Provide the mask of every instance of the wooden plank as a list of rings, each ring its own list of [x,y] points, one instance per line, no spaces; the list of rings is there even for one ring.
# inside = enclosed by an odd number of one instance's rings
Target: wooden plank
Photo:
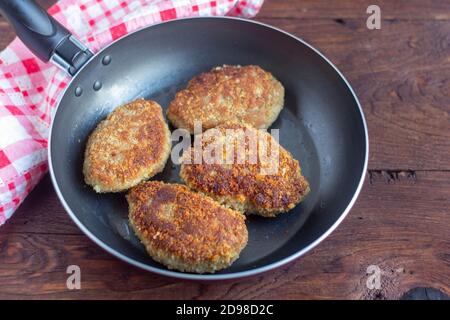
[[[385,24],[380,31],[368,31],[364,25],[349,20],[345,25],[338,24],[330,20],[306,21],[302,20],[260,19],[260,20],[277,26],[301,37],[317,47],[341,69],[351,83],[360,99],[368,122],[371,151],[369,168],[379,169],[450,170],[450,106],[450,24],[445,22],[420,22],[414,23],[399,21]],[[0,38],[5,38],[0,31]]]
[[[0,48],[4,48],[5,47],[15,38],[15,34],[12,28],[4,17],[0,15]],[[47,9],[54,3],[57,2],[54,0],[36,0],[36,2],[44,8]]]
[[[138,270],[112,257],[79,233],[58,203],[48,178],[34,190],[30,197],[17,214],[0,232],[0,298],[125,298],[226,299],[256,299],[347,298],[366,299],[397,298],[410,289],[416,287],[432,287],[450,294],[450,236],[448,229],[450,222],[450,172],[382,172],[372,171],[366,180],[362,193],[355,206],[343,223],[334,233],[311,252],[290,265],[262,275],[235,281],[216,282],[212,284],[174,280]],[[82,291],[68,291],[65,286],[67,265],[78,264],[82,271]],[[369,265],[378,265],[382,271],[382,290],[369,290],[366,286],[367,277],[366,270]],[[32,204],[51,210],[33,210]]]
[[[411,22],[399,21],[385,23],[381,30],[371,31],[367,30],[364,24],[355,20],[349,20],[343,25],[330,20],[300,20],[259,18],[260,21],[277,26],[302,38],[323,52],[345,75],[355,90],[363,107],[369,128],[370,152],[369,168],[432,170],[450,170],[450,93],[450,23],[442,21]]]
[[[265,0],[264,4],[258,16],[260,17],[283,18],[306,19],[346,19],[367,18],[366,10],[369,5],[376,4],[380,7],[382,14],[382,19],[401,19],[410,21],[415,20],[450,20],[450,4],[448,1],[436,0],[379,0],[375,3],[370,0],[346,0],[342,1],[316,0]],[[56,0],[36,0],[43,7],[48,9]]]
[[[375,4],[380,7],[382,19],[409,20],[450,20],[450,2],[446,1],[432,0],[379,0],[375,2],[370,0],[337,1],[319,0],[303,0],[299,1],[287,0],[266,0],[258,17],[284,18],[305,19],[316,19],[320,18],[325,19],[362,19],[364,23],[368,16],[366,10],[369,5]]]
[[[0,47],[2,50],[15,38],[15,34],[7,21],[2,17],[0,17]]]
[[[333,234],[310,253],[288,266],[263,275],[237,281],[219,282],[212,284],[174,280],[144,272],[119,261],[103,251],[84,236],[67,216],[54,194],[48,177],[37,187],[15,215],[0,231],[0,298],[191,298],[195,299],[288,298],[361,298],[366,299],[397,298],[413,287],[432,287],[450,294],[450,238],[448,230],[450,199],[449,127],[450,87],[450,26],[448,22],[450,14],[449,1],[389,0],[377,1],[382,10],[382,30],[368,31],[365,26],[366,9],[370,2],[362,0],[347,1],[305,0],[300,1],[268,0],[257,18],[300,36],[320,49],[343,71],[355,89],[362,102],[368,122],[371,146],[370,169],[361,196],[345,221]],[[82,291],[67,291],[65,284],[66,278],[65,269],[72,263],[82,267]],[[366,286],[366,267],[375,264],[383,270],[381,290],[369,290]],[[2,17],[0,23],[0,46],[5,46],[15,36]],[[40,0],[47,8],[54,0]]]
[[[12,220],[7,221],[5,225],[0,228],[0,234],[17,233],[28,233],[47,234],[51,237],[58,234],[75,235],[82,235],[82,233],[65,212],[58,199],[52,185],[50,177],[48,174],[44,178],[21,205],[14,215]]]
[[[318,19],[314,20],[267,18],[267,14],[260,14],[257,19],[289,31],[314,45],[333,61],[346,76],[354,88],[361,101],[367,118],[371,150],[369,168],[382,169],[450,170],[450,70],[450,24],[446,21],[409,21],[397,20],[384,22],[381,30],[372,31],[366,30],[365,21],[355,18],[337,22],[332,19]],[[328,8],[323,1],[288,2],[284,1],[268,1],[264,7],[273,16],[277,16],[277,12],[292,12],[286,9],[286,4],[291,4],[293,14],[302,17],[295,9],[300,3],[302,7],[315,6],[313,12],[353,12],[358,3],[365,1],[326,1]],[[430,12],[439,11],[449,4],[443,1],[433,1],[428,4],[431,9],[424,10],[424,1],[416,1],[407,6],[397,6],[408,12],[416,9],[421,12]],[[3,18],[0,22],[0,45],[4,46],[14,37]],[[44,0],[43,4],[47,8],[52,1]]]

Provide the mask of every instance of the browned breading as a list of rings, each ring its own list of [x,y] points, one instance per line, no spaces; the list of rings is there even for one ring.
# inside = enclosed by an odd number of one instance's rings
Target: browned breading
[[[211,197],[224,205],[243,212],[256,214],[268,217],[274,217],[279,213],[287,211],[295,207],[309,192],[309,185],[306,179],[302,176],[299,162],[293,158],[291,154],[278,144],[272,136],[265,131],[255,129],[247,125],[227,123],[198,135],[202,138],[202,150],[208,150],[212,144],[228,146],[233,145],[236,151],[238,143],[244,142],[246,159],[240,163],[237,162],[238,152],[234,152],[233,162],[223,164],[213,163],[208,164],[203,160],[203,164],[195,164],[194,148],[189,149],[183,157],[180,175],[183,181],[193,190],[201,192]],[[257,147],[251,148],[250,137],[259,135],[260,141],[266,141],[268,148],[266,155],[270,155],[270,150],[278,150],[279,160],[270,156],[260,157],[262,143],[258,142]],[[222,158],[227,159],[227,147],[223,147]],[[209,133],[216,129],[220,130],[221,135],[210,135]],[[251,162],[251,156],[256,153],[256,161]],[[192,164],[186,164],[190,160]]]
[[[201,121],[204,130],[211,128],[228,121],[243,121],[257,128],[268,128],[277,118],[284,104],[284,89],[280,82],[270,73],[257,66],[252,65],[246,66],[230,66],[226,65],[222,67],[217,67],[190,80],[187,87],[176,94],[175,98],[170,104],[167,115],[169,119],[175,127],[187,129],[193,134],[194,128],[194,121]]]
[[[116,192],[125,190],[136,185],[140,182],[149,178],[162,171],[170,153],[171,145],[170,132],[164,119],[161,107],[155,102],[140,99],[115,109],[105,120],[101,121],[89,137],[86,149],[83,170],[86,183],[90,185],[98,192]]]
[[[222,269],[232,264],[238,257],[248,240],[248,235],[245,223],[245,217],[238,212],[224,207],[206,196],[192,192],[186,186],[178,184],[168,184],[157,181],[150,181],[141,184],[131,189],[127,196],[129,207],[129,217],[130,223],[136,234],[145,246],[147,251],[152,258],[170,268],[186,272],[209,273]]]

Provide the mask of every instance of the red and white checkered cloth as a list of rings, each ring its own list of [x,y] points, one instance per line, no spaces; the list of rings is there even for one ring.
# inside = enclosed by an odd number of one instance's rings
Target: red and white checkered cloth
[[[39,60],[16,38],[0,55],[0,226],[8,219],[47,171],[47,140],[51,118],[60,96],[70,79],[65,73],[50,63],[44,63]],[[66,27],[93,51],[96,52],[115,39],[145,26],[172,19],[193,16],[218,16],[223,15],[253,17],[261,7],[263,0],[217,0],[213,1],[207,0],[60,0],[47,11]]]

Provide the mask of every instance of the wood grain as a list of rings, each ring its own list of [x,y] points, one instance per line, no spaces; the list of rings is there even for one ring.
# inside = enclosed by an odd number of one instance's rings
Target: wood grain
[[[369,128],[370,154],[369,168],[378,169],[450,170],[450,93],[450,23],[442,21],[416,22],[398,21],[385,23],[380,31],[367,31],[364,20],[349,20],[343,25],[330,20],[307,20],[260,18],[261,21],[274,25],[299,36],[321,50],[345,75],[354,89],[361,102]]]
[[[5,47],[15,38],[15,34],[12,28],[7,21],[3,16],[0,16],[0,48],[4,48]],[[54,0],[36,0],[36,2],[44,8],[47,9],[53,4],[57,1]]]
[[[366,10],[370,5],[375,4],[379,6],[384,20],[405,20],[409,21],[416,20],[450,20],[450,4],[448,1],[432,0],[380,0],[376,1],[368,0],[350,0],[338,1],[316,0],[266,0],[264,5],[258,16],[261,17],[299,19],[357,19],[361,18],[365,20],[367,17]]]
[[[36,188],[11,221],[4,226],[0,235],[0,298],[125,298],[130,299],[149,298],[206,299],[277,299],[342,298],[369,299],[398,298],[409,289],[417,287],[432,287],[450,294],[450,236],[448,229],[450,222],[450,172],[399,172],[395,174],[373,171],[367,178],[362,192],[354,208],[346,219],[333,234],[311,252],[290,265],[262,275],[241,280],[210,283],[203,283],[174,280],[141,271],[114,258],[95,245],[74,226],[52,192],[48,177]],[[70,291],[66,289],[66,267],[72,264],[80,265],[82,272],[82,290]],[[382,269],[382,290],[368,290],[366,286],[367,277],[366,268],[373,263]]]
[[[370,150],[369,171],[360,197],[346,219],[333,234],[308,254],[290,265],[262,275],[241,280],[210,283],[179,281],[151,274],[130,266],[112,257],[90,241],[72,222],[59,203],[48,177],[36,188],[14,216],[0,231],[0,299],[20,298],[155,299],[306,299],[317,298],[372,299],[399,298],[404,292],[417,287],[431,287],[450,294],[450,118],[450,3],[446,1],[421,0],[377,1],[382,11],[382,30],[368,31],[365,25],[367,7],[372,1],[358,0],[329,1],[325,0],[268,0],[257,19],[286,30],[306,40],[322,51],[347,77],[361,101],[369,126]],[[66,267],[72,264],[80,265],[82,272],[82,290],[69,291],[66,287]],[[382,271],[382,290],[369,290],[366,286],[368,265],[378,265]],[[15,37],[4,19],[0,17],[0,47],[4,47]],[[54,0],[39,0],[44,7],[49,7]]]
[[[450,24],[447,20],[437,19],[425,20],[396,20],[383,22],[382,29],[370,31],[366,28],[365,21],[366,14],[363,9],[363,17],[353,17],[337,22],[333,19],[305,19],[300,14],[297,19],[268,17],[262,11],[257,20],[276,26],[302,38],[322,51],[345,75],[355,90],[361,102],[368,122],[370,143],[370,158],[369,169],[380,169],[450,170],[450,90]],[[276,16],[278,12],[296,12],[298,6],[306,8],[314,7],[313,12],[332,12],[337,18],[341,12],[359,12],[357,7],[368,1],[304,1],[267,1],[263,9]],[[412,15],[430,12],[441,12],[442,6],[450,6],[446,1],[409,1],[411,5],[395,6]],[[6,45],[13,35],[4,18],[0,22],[0,45]],[[389,6],[398,2],[387,1],[379,6]],[[47,8],[52,1],[41,1]],[[291,10],[285,9],[288,4],[292,6]],[[333,6],[327,9],[328,4]]]

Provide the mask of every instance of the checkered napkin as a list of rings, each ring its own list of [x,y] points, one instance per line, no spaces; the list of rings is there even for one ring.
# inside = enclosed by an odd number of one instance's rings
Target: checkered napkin
[[[10,217],[19,205],[47,171],[47,141],[52,114],[63,90],[71,79],[64,72],[50,63],[41,62],[16,38],[0,55],[0,226]],[[213,1],[207,0],[60,0],[47,11],[65,26],[93,51],[97,51],[112,41],[130,32],[149,25],[176,18],[194,16],[218,16],[223,15],[253,17],[261,7],[263,0],[219,0]]]

